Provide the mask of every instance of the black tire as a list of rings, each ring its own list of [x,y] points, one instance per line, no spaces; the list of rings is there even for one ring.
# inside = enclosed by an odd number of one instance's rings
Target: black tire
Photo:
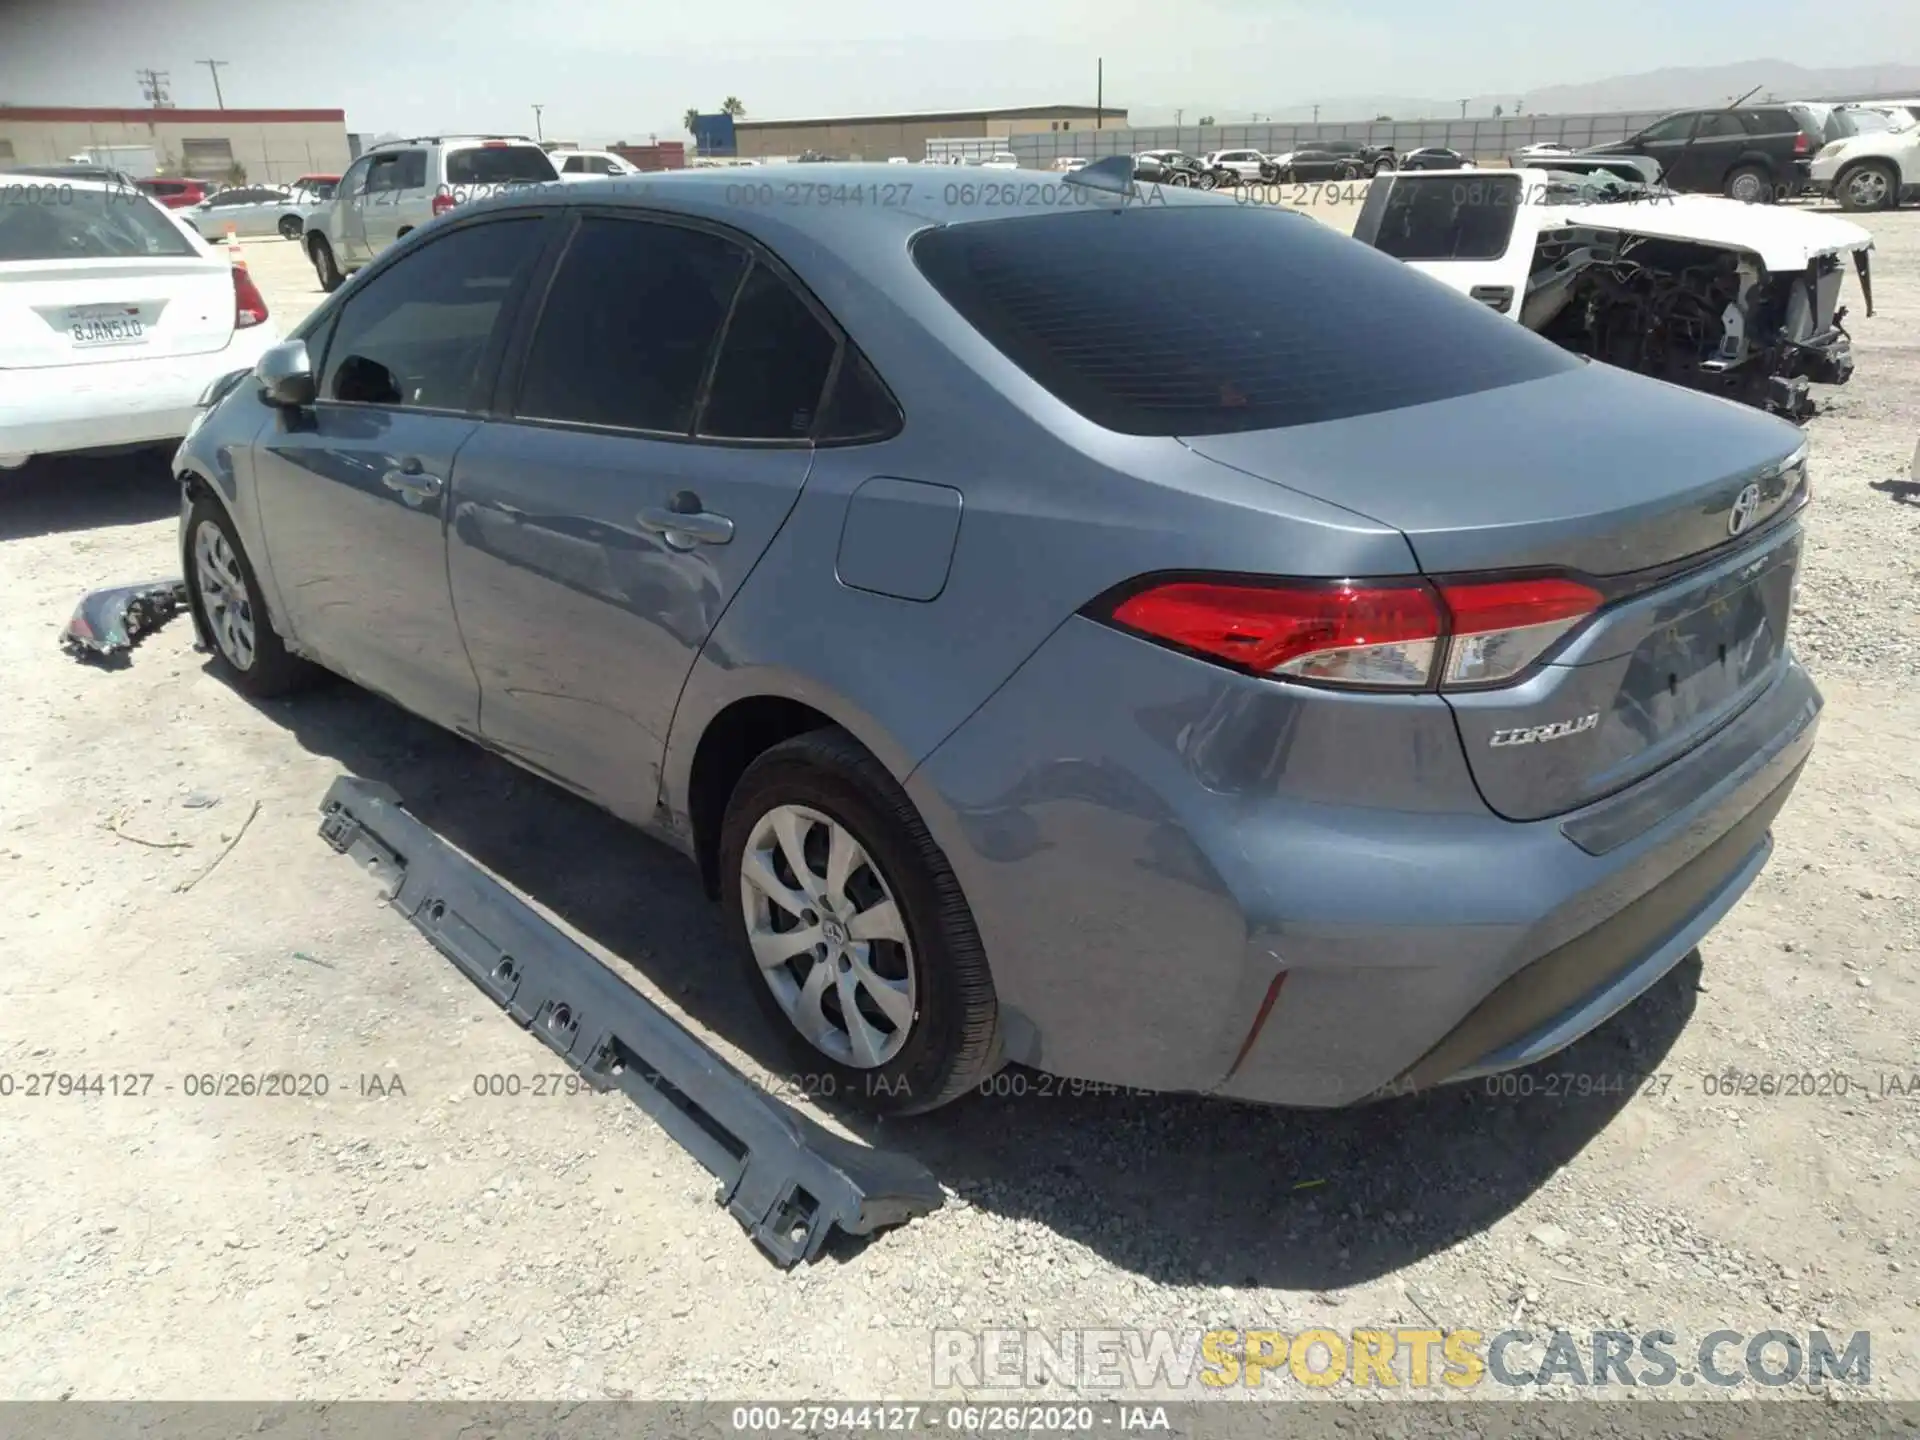
[[[1002,1064],[997,1004],[984,950],[957,879],[909,798],[879,762],[845,732],[835,727],[806,733],[768,749],[748,767],[729,798],[720,839],[720,880],[726,927],[741,961],[746,982],[788,1048],[800,1074],[822,1077],[815,1092],[875,1115],[917,1114],[953,1102],[991,1076]],[[805,806],[848,830],[893,895],[908,938],[916,1002],[907,1037],[899,1052],[878,1068],[861,1068],[842,1063],[806,1039],[785,1012],[756,960],[748,938],[741,864],[755,828],[773,809],[786,805]]]
[[[1376,176],[1394,171],[1396,167],[1394,158],[1382,156],[1376,159],[1372,164],[1371,175]]]
[[[1726,176],[1723,187],[1726,197],[1748,203],[1771,203],[1774,197],[1774,186],[1770,174],[1760,165],[1747,164],[1734,167]]]
[[[1185,170],[1175,170],[1170,177],[1170,183],[1177,187],[1189,188],[1192,183],[1191,177]]]
[[[1218,182],[1216,177],[1210,172],[1204,172],[1197,177],[1194,187],[1204,191],[1210,191],[1215,188]]]
[[[288,651],[273,627],[256,574],[223,507],[204,493],[194,500],[186,525],[186,584],[196,629],[207,640],[216,667],[241,693],[264,700],[289,694],[314,682],[324,673],[315,666]],[[253,639],[251,656],[237,659],[220,637],[203,586],[198,549],[202,527],[212,527],[223,537],[237,569]]]
[[[1867,160],[1849,167],[1837,176],[1833,186],[1833,195],[1844,210],[1857,212],[1893,209],[1898,205],[1901,187],[1899,172],[1891,162],[1880,160]],[[1877,186],[1872,183],[1876,178],[1881,182]]]
[[[308,240],[309,251],[322,291],[331,294],[340,287],[344,278],[339,269],[329,243],[323,235],[315,234]]]
[[[304,225],[298,216],[289,215],[282,217],[278,224],[278,231],[282,238],[292,241],[298,241],[304,233]]]

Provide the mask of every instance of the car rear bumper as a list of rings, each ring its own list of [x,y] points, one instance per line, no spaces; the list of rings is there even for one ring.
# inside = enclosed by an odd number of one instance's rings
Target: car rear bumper
[[[965,888],[992,963],[1008,1057],[1071,1078],[1298,1106],[1331,1107],[1529,1064],[1566,1046],[1629,1004],[1690,952],[1747,888],[1770,852],[1769,827],[1812,748],[1821,700],[1807,673],[1789,659],[1764,693],[1711,740],[1622,793],[1551,821],[1511,822],[1492,815],[1473,788],[1447,707],[1434,696],[1431,724],[1418,701],[1311,694],[1235,675],[1074,620],[909,779],[908,787]]]
[[[197,399],[210,382],[231,371],[254,364],[263,352],[281,338],[272,320],[234,333],[223,349],[190,356],[128,358],[83,365],[0,371],[0,462],[14,465],[27,457],[180,439],[192,424]]]

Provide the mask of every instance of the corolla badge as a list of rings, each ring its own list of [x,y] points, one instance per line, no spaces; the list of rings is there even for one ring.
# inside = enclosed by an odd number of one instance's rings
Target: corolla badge
[[[1503,729],[1494,731],[1489,741],[1490,748],[1541,743],[1564,739],[1596,728],[1600,717],[1597,711],[1577,718],[1544,725]]]
[[[1741,534],[1753,521],[1759,510],[1761,498],[1761,490],[1758,483],[1750,483],[1741,490],[1732,505],[1728,519],[1729,534],[1735,536]]]

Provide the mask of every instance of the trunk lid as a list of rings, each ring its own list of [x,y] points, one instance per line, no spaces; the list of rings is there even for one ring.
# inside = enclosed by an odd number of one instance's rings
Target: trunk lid
[[[194,257],[0,263],[0,369],[76,366],[113,361],[189,355],[217,351],[228,345],[234,328],[236,304],[232,270],[224,258]]]
[[[1781,666],[1801,545],[1800,522],[1787,516],[1804,493],[1804,469],[1783,464],[1803,443],[1794,427],[1749,409],[1596,364],[1566,374],[1446,401],[1315,426],[1193,438],[1184,442],[1202,455],[1400,528],[1428,575],[1462,577],[1490,571],[1562,570],[1587,578],[1607,601],[1524,681],[1481,690],[1447,691],[1470,767],[1489,807],[1511,820],[1540,820],[1593,802],[1676,760],[1732,719],[1765,688]]]

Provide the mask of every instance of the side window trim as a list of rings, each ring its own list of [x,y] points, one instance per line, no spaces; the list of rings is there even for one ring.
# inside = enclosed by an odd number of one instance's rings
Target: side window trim
[[[465,405],[457,407],[412,405],[398,406],[339,400],[328,396],[316,386],[315,406],[343,407],[354,410],[403,410],[411,414],[483,419],[489,415],[486,400],[501,367],[502,356],[508,337],[515,332],[526,298],[550,253],[556,216],[550,211],[535,211],[531,215],[514,212],[479,217],[453,226],[398,254],[395,261],[357,276],[352,293],[342,291],[342,301],[324,322],[326,333],[324,353],[312,369],[317,378],[324,380],[340,321],[347,308],[375,281],[413,257],[451,237],[485,225],[531,221],[535,228],[534,261],[525,280],[506,295],[478,363],[478,377]]]

